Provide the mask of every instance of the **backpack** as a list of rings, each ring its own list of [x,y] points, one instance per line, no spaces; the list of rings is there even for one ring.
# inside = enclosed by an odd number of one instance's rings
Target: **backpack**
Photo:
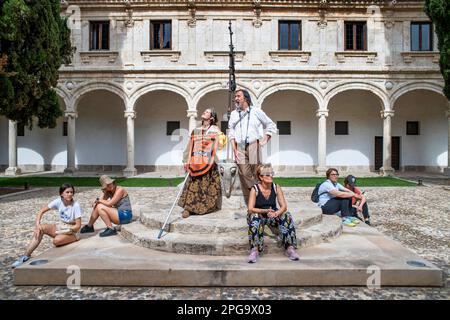
[[[324,193],[319,194],[319,189],[321,185],[324,182],[321,182],[317,184],[316,185],[311,195],[311,198],[312,202],[317,203],[319,202],[319,198],[321,194],[323,194]]]

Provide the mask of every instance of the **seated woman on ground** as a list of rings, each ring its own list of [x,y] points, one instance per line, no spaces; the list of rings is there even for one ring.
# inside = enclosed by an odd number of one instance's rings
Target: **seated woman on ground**
[[[326,172],[327,180],[320,185],[318,192],[319,196],[319,200],[318,204],[321,208],[323,214],[330,215],[334,214],[340,216],[343,220],[342,222],[346,225],[351,226],[355,226],[355,224],[359,223],[359,220],[353,217],[351,210],[352,206],[352,197],[360,201],[361,196],[348,189],[341,185],[338,181],[339,174],[337,169],[333,168],[329,168]]]
[[[293,261],[300,259],[296,251],[297,243],[295,228],[293,219],[291,215],[287,210],[286,202],[281,187],[273,182],[273,170],[271,164],[265,164],[258,167],[257,172],[260,182],[254,185],[250,191],[248,207],[248,233],[251,252],[248,258],[248,263],[256,263],[259,253],[263,251],[263,241],[264,225],[274,228],[278,228],[280,237],[285,250],[285,254]],[[281,208],[277,209],[277,200]]]
[[[112,223],[118,225],[130,223],[132,220],[132,209],[128,193],[124,188],[117,186],[115,181],[106,175],[102,175],[99,180],[102,187],[103,195],[102,199],[97,198],[94,204],[94,208],[91,214],[88,224],[82,227],[80,233],[85,233],[94,232],[94,223],[100,216],[107,227],[104,231],[100,233],[101,237],[111,236],[117,234],[117,230],[112,225]]]
[[[53,244],[56,246],[62,246],[79,240],[79,235],[76,233],[80,230],[82,213],[80,205],[73,198],[75,191],[73,185],[65,182],[59,189],[60,197],[54,200],[40,210],[36,218],[34,234],[26,250],[25,255],[20,256],[12,265],[13,268],[17,267],[30,259],[32,253],[40,244],[45,234],[53,238]],[[45,212],[53,209],[58,211],[61,222],[60,224],[41,224],[41,220]]]

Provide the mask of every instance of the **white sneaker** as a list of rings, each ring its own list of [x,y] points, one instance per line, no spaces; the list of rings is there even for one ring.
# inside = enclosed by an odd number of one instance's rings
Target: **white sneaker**
[[[21,255],[23,256],[18,257],[16,261],[10,266],[13,268],[15,268],[21,265],[30,259],[29,258],[29,257],[25,255]]]

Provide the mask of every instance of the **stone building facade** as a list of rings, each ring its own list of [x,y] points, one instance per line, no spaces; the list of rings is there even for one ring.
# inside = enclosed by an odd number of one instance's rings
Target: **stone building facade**
[[[54,129],[23,130],[15,123],[0,117],[0,163],[7,174],[17,174],[20,170],[121,171],[128,176],[147,171],[181,171],[181,156],[189,130],[195,127],[203,110],[212,106],[223,116],[228,105],[229,21],[232,25],[238,87],[249,89],[255,106],[263,109],[278,125],[279,133],[265,150],[265,160],[273,163],[279,172],[320,172],[330,166],[353,172],[379,171],[386,175],[396,170],[449,171],[449,102],[442,94],[443,80],[439,70],[437,40],[427,16],[423,11],[423,1],[347,0],[166,0],[75,0],[62,2],[62,14],[69,16],[73,44],[76,48],[72,63],[61,67],[57,90],[65,115]]]

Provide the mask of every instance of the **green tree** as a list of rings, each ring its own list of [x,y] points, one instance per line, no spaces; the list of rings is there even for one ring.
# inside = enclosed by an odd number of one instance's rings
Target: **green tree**
[[[0,55],[3,64],[0,68],[0,114],[24,124],[31,128],[35,117],[38,121],[38,126],[42,128],[48,127],[52,128],[56,126],[56,119],[62,115],[57,95],[54,89],[57,85],[58,71],[62,63],[70,63],[73,51],[70,40],[70,31],[67,27],[65,18],[60,15],[61,9],[59,0],[0,0]]]
[[[438,46],[440,53],[440,58],[439,62],[441,71],[445,82],[445,86],[443,91],[446,97],[450,100],[450,0],[425,0],[425,11],[426,13],[432,21],[438,38]]]

